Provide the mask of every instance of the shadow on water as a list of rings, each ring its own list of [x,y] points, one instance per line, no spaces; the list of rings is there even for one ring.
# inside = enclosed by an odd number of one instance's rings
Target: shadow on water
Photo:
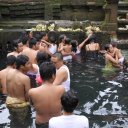
[[[69,66],[71,74],[71,88],[73,88],[77,93],[79,97],[80,101],[75,113],[78,114],[87,116],[89,119],[90,124],[90,128],[128,128],[128,76],[128,72],[124,71],[120,71],[110,74],[106,76],[103,74],[102,69],[105,65],[101,62],[103,61],[98,62],[94,61],[84,61],[80,62],[71,62]],[[2,96],[0,96],[0,128],[20,128],[21,126],[16,122],[11,120],[8,109],[7,109],[4,101]],[[23,128],[35,128],[34,124],[35,116],[35,112],[33,108],[31,113],[22,127]]]

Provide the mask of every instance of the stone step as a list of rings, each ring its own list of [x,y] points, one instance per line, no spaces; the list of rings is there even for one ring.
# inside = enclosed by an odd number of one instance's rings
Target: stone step
[[[119,22],[117,23],[128,24],[128,19],[118,19],[117,21]]]
[[[128,2],[124,1],[119,1],[118,7],[124,6],[123,7],[127,6],[128,8]]]
[[[128,13],[128,9],[126,10],[118,10],[118,14],[127,14]]]

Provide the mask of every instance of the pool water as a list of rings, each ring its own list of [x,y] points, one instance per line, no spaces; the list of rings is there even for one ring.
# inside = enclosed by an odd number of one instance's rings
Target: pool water
[[[98,61],[92,61],[94,60],[88,61],[84,60],[79,62],[73,61],[73,62],[69,64],[69,67],[71,75],[71,88],[75,90],[77,93],[80,100],[79,104],[77,108],[74,112],[74,113],[87,116],[89,118],[90,128],[128,128],[128,75],[128,71],[118,71],[108,75],[105,75],[102,71],[103,66],[104,68],[104,63],[102,59],[102,58]],[[0,96],[0,128],[33,128],[35,127],[34,123],[35,119],[35,112],[33,108],[32,107],[32,112],[30,116],[22,126],[16,122],[12,122],[10,117],[9,112],[4,103],[4,97]],[[128,60],[128,53],[127,51],[123,51],[123,53]]]

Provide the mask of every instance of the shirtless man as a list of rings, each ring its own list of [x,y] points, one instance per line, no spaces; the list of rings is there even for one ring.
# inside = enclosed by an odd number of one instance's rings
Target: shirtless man
[[[31,64],[28,57],[24,55],[18,55],[16,59],[16,69],[9,70],[9,71],[6,78],[7,78],[6,82],[7,86],[7,90],[8,94],[6,101],[6,105],[9,110],[9,112],[11,116],[11,121],[19,124],[19,126],[23,125],[28,118],[30,118],[30,116],[28,116],[30,109],[29,99],[28,96],[28,92],[30,88],[30,80],[28,76],[24,74],[30,69]]]
[[[30,39],[28,37],[24,35],[25,36],[21,37],[21,40],[23,44],[23,51],[26,49],[30,48],[29,47],[28,39]]]
[[[61,85],[65,88],[65,92],[66,91],[70,90],[70,73],[68,68],[65,64],[64,66],[63,58],[62,54],[58,52],[59,53],[55,53],[51,58],[51,60],[55,65],[57,70],[56,77],[53,83],[53,84],[57,85]]]
[[[13,43],[14,51],[10,53],[7,54],[7,56],[12,55],[14,55],[16,58],[19,54],[20,53],[23,51],[23,45],[21,40],[19,39],[16,40],[14,40]]]
[[[64,92],[64,88],[61,86],[56,86],[53,84],[54,78],[55,80],[56,69],[54,65],[50,62],[45,62],[41,64],[40,69],[40,74],[42,79],[44,80],[43,85],[39,86],[41,87],[34,88],[29,90],[29,96],[35,108],[36,112],[36,123],[37,127],[39,126],[43,126],[48,125],[45,123],[48,123],[49,119],[52,117],[61,115],[61,106],[60,99]]]
[[[22,53],[24,55],[28,56],[30,60],[31,63],[34,64],[36,63],[35,59],[36,60],[37,51],[35,51],[39,48],[39,44],[37,44],[37,40],[35,38],[31,38],[29,41],[29,48],[24,50]]]
[[[65,41],[65,46],[64,44],[63,48],[61,52],[63,56],[63,60],[65,61],[72,60],[72,53],[73,55],[72,50],[72,45],[70,44],[71,40],[68,38],[66,38]]]
[[[30,62],[28,57],[24,55],[19,55],[18,57],[17,55],[16,62],[16,69],[10,70],[8,72],[6,79],[7,88],[8,96],[6,102],[7,106],[12,106],[14,105],[15,107],[15,103],[13,104],[11,104],[11,100],[10,99],[14,100],[13,99],[13,98],[19,100],[19,104],[21,101],[21,103],[29,101],[28,100],[28,92],[30,88],[30,81],[29,77],[24,74],[26,74],[29,69],[30,71],[31,63],[32,62]]]
[[[119,60],[119,62],[122,66],[125,59],[121,52],[121,50],[117,48],[117,43],[116,42],[112,42],[111,45],[112,45],[114,50],[112,54],[111,52],[111,54],[114,58],[116,54]]]
[[[62,34],[61,36],[60,34],[58,41],[59,45],[58,48],[58,52],[61,52],[63,49],[63,47],[65,43],[66,35]]]
[[[9,71],[10,70],[16,67],[15,66],[16,57],[12,55],[11,55],[9,56],[8,56],[6,61],[7,67],[4,69],[0,71],[0,81],[2,88],[2,92],[3,94],[7,94],[6,85],[6,77]]]
[[[122,67],[119,63],[119,60],[117,55],[116,53],[114,58],[111,54],[114,52],[114,49],[112,45],[110,44],[106,44],[105,46],[106,54],[105,52],[105,57],[106,67],[109,68],[115,67],[118,68],[122,69]]]

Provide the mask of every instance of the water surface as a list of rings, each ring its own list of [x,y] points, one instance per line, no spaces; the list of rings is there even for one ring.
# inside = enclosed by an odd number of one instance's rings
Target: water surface
[[[69,66],[71,74],[71,88],[75,90],[77,93],[79,97],[80,101],[75,113],[78,114],[87,116],[89,119],[90,124],[90,128],[128,128],[128,71],[118,71],[108,75],[105,75],[102,71],[102,67],[103,69],[104,65],[103,61],[99,60],[100,61],[85,61],[79,62],[73,61]],[[35,127],[34,123],[35,119],[35,113],[34,109],[32,109],[32,113],[30,117],[24,124],[25,125],[21,126],[16,122],[12,122],[10,117],[9,112],[4,103],[3,97],[1,95],[0,100],[0,128],[18,128],[22,127],[27,128],[33,128]],[[123,52],[128,60],[128,51],[123,51]]]

